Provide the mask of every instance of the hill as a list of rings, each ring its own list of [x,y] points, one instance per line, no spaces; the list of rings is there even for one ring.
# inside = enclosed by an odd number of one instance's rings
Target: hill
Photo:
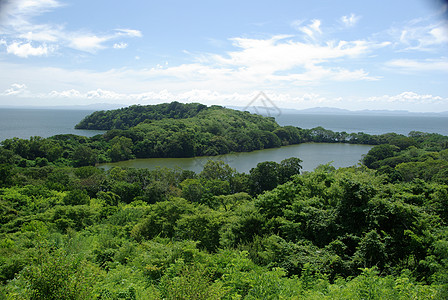
[[[119,129],[127,129],[147,120],[159,120],[167,118],[172,119],[181,119],[195,117],[200,111],[208,109],[206,105],[195,103],[184,104],[176,102],[153,105],[148,105],[144,106],[138,105],[133,105],[128,107],[112,110],[105,110],[94,112],[83,119],[80,123],[75,126],[76,129],[102,130]]]
[[[198,103],[184,104],[174,102],[148,106],[132,106],[116,110],[95,112],[83,119],[75,128],[82,129],[95,129],[110,130],[101,137],[110,145],[106,155],[113,161],[125,160],[136,157],[140,158],[163,157],[187,157],[224,154],[232,152],[250,151],[303,142],[304,138],[299,129],[291,126],[281,127],[272,118],[216,106],[206,106]]]

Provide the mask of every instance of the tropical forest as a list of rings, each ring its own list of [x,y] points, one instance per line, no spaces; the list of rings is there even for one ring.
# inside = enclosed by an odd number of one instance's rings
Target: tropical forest
[[[66,134],[46,138],[38,137],[5,139],[0,146],[0,299],[347,299],[448,299],[448,137],[440,134],[413,131],[406,135],[392,133],[377,135],[331,131],[321,127],[309,129],[279,125],[274,118],[226,108],[193,103],[173,102],[149,106],[135,105],[115,110],[97,111],[80,121],[76,128],[102,130],[106,133],[90,137]],[[98,164],[141,158],[173,158],[212,156],[280,147],[308,142],[360,144],[373,146],[357,165],[338,169],[325,162],[312,171],[303,171],[301,157],[291,157],[278,162],[260,162],[247,173],[240,173],[223,161],[207,160],[199,172],[173,168],[144,169],[115,167],[106,170]]]

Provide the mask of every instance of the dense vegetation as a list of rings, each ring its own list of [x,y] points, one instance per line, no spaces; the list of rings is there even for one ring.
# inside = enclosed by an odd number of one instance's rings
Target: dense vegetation
[[[76,129],[104,130],[119,129],[127,129],[147,120],[176,119],[181,119],[194,117],[203,110],[208,110],[207,106],[198,103],[182,104],[177,102],[143,106],[139,105],[134,105],[129,107],[113,110],[95,112],[83,119],[80,123],[75,126]]]
[[[325,164],[311,172],[301,174],[300,158],[290,158],[279,163],[261,162],[247,174],[237,172],[222,162],[208,161],[200,173],[176,169],[124,169],[117,167],[107,171],[86,164],[94,163],[109,145],[108,133],[90,139],[71,135],[42,138],[4,140],[0,150],[0,299],[447,299],[448,292],[448,136],[414,132],[407,137],[394,134],[372,136],[357,134],[377,143],[363,159],[363,166],[337,169]],[[340,135],[318,127],[311,136],[325,133],[328,138]],[[152,122],[135,126],[152,126]]]

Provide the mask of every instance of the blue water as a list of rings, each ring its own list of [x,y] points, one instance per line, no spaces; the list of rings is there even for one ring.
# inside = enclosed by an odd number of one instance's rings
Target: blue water
[[[386,115],[343,115],[291,114],[283,114],[275,118],[281,126],[290,125],[302,128],[313,128],[319,126],[334,131],[352,133],[362,132],[370,134],[381,134],[393,132],[400,134],[408,135],[412,131],[419,131],[431,133],[438,133],[444,135],[448,135],[448,117],[437,116],[413,115],[400,115],[396,116]]]
[[[67,110],[45,109],[0,109],[0,141],[16,137],[27,139],[32,136],[48,137],[59,134],[73,134],[85,136],[95,136],[93,135],[104,133],[104,131],[78,130],[74,130],[74,126],[86,116],[92,113],[94,111],[84,110]]]

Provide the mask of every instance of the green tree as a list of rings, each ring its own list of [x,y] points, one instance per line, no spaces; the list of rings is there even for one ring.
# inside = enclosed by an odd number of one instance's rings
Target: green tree
[[[97,161],[97,153],[87,145],[80,145],[76,147],[71,156],[71,158],[74,162],[74,166],[78,167],[85,166],[94,166]]]
[[[113,162],[127,160],[134,157],[133,156],[132,151],[133,143],[131,139],[126,137],[121,136],[121,137],[115,136],[110,142],[111,146],[109,154],[110,157]]]
[[[197,211],[194,214],[184,215],[177,221],[176,230],[176,234],[180,239],[199,241],[200,248],[213,252],[219,248],[220,234],[220,230],[225,221],[223,213],[204,208]]]
[[[174,198],[167,201],[158,202],[150,206],[147,216],[132,229],[131,234],[132,237],[139,241],[146,239],[151,239],[156,236],[167,237],[174,237],[176,222],[185,214],[190,214],[193,210],[193,205],[189,203],[183,198]]]
[[[368,267],[369,268],[376,266],[380,268],[383,268],[386,262],[387,256],[386,246],[379,235],[376,230],[372,230],[366,234],[360,241],[357,251],[354,256],[356,261],[364,268]]]
[[[302,160],[298,158],[294,157],[293,157],[282,160],[280,163],[279,170],[279,182],[283,184],[284,183],[290,180],[290,179],[293,175],[297,175],[300,174]]]
[[[94,286],[99,277],[99,271],[97,268],[80,257],[68,253],[63,250],[58,249],[53,252],[43,252],[31,266],[23,270],[18,279],[18,283],[21,289],[17,292],[13,291],[10,294],[11,299],[16,298],[43,300],[76,299],[92,299],[95,295],[94,290]]]
[[[235,169],[232,168],[227,164],[221,160],[216,161],[212,160],[208,160],[204,166],[202,171],[200,172],[199,176],[207,180],[212,180],[216,179],[224,181],[230,181],[236,172]]]
[[[277,186],[279,182],[279,171],[280,167],[278,163],[270,161],[258,163],[256,168],[251,168],[249,178],[250,179],[251,191],[252,195],[256,195],[268,190],[271,190]]]
[[[191,202],[200,202],[204,191],[203,190],[203,186],[200,180],[196,179],[186,179],[181,183],[182,191],[182,196],[186,199]]]
[[[87,193],[86,191],[78,190],[72,190],[74,191],[69,191],[63,199],[64,204],[69,205],[88,205],[90,202],[90,198]]]
[[[396,146],[388,144],[383,144],[381,145],[375,146],[371,149],[369,151],[363,159],[363,163],[368,167],[370,168],[374,167],[377,162],[393,156],[399,151],[399,148]]]

